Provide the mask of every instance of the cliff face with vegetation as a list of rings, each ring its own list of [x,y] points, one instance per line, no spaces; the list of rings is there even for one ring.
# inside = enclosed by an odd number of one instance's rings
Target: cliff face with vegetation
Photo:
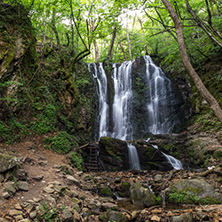
[[[93,127],[91,127],[94,118],[93,114],[94,106],[91,101],[95,93],[92,83],[92,77],[88,74],[86,64],[79,64],[75,71],[72,72],[70,79],[61,74],[61,69],[55,45],[47,45],[36,48],[35,30],[33,29],[30,21],[23,7],[20,5],[13,7],[6,4],[0,3],[1,18],[0,27],[0,120],[0,142],[18,142],[31,135],[43,135],[48,134],[46,141],[47,146],[52,148],[61,153],[67,153],[72,147],[76,147],[87,142],[92,136]]]

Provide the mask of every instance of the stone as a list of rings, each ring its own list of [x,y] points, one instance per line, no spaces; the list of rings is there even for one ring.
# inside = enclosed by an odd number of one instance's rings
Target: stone
[[[49,194],[55,193],[54,192],[55,190],[54,189],[49,187],[45,187],[44,189],[43,187],[43,191]]]
[[[35,218],[37,214],[36,211],[34,211],[30,212],[30,216],[29,214],[30,218],[30,219],[34,219]]]
[[[16,215],[15,218],[16,222],[17,221],[24,219],[23,216],[24,215]]]
[[[12,209],[14,210],[9,210],[8,213],[10,216],[23,215],[23,212],[18,210],[16,210]]]
[[[155,215],[151,217],[151,221],[155,221],[160,222],[161,220],[161,218]]]
[[[27,180],[27,172],[23,169],[18,169],[16,172],[16,176],[18,180],[22,180],[23,181]]]
[[[121,222],[128,222],[128,218],[123,214],[121,212],[109,210],[108,211],[103,213],[104,214],[99,215],[99,219],[103,221],[104,222],[110,221]]]
[[[27,182],[23,181],[19,181],[18,183],[18,187],[20,190],[27,191],[29,190],[29,186]]]
[[[180,203],[189,203],[193,204],[194,203],[213,204],[217,204],[222,203],[222,194],[220,193],[215,192],[215,191],[212,185],[208,183],[203,179],[189,179],[191,180],[185,179],[181,179],[177,181],[173,183],[172,182],[170,186],[166,191],[166,192],[169,196],[171,193],[182,192],[183,192],[184,200],[185,201]],[[170,202],[174,202],[178,200],[177,199],[173,200]],[[190,195],[186,195],[187,192]],[[191,195],[194,198],[190,198]],[[195,198],[196,202],[193,202]]]
[[[16,184],[13,182],[7,182],[3,185],[5,190],[10,193],[14,193],[12,194],[16,193]]]
[[[113,197],[114,195],[110,187],[106,186],[105,186],[99,190],[99,194],[102,196],[109,197]]]
[[[81,216],[80,216],[79,212],[75,211],[74,210],[73,217],[75,220],[73,221],[77,220],[75,221],[80,221],[81,220]]]
[[[0,173],[7,171],[10,169],[11,169],[18,165],[19,161],[20,160],[16,157],[6,154],[4,154],[0,153]]]
[[[40,160],[38,163],[39,165],[44,167],[47,166],[48,162],[49,161],[44,160]]]
[[[154,180],[157,181],[161,181],[162,179],[162,175],[158,174],[154,176]]]
[[[132,184],[130,188],[130,198],[133,204],[143,205],[147,207],[151,206],[156,204],[156,197],[154,193],[148,188],[143,187],[139,182]]]
[[[45,177],[43,175],[40,175],[32,177],[33,179],[39,181],[43,179]]]
[[[80,187],[80,181],[75,178],[74,177],[70,175],[66,175],[66,179],[67,179],[69,185],[75,185],[79,187]]]
[[[79,205],[81,202],[82,201],[77,198],[72,198],[72,201],[77,204]]]
[[[109,210],[109,209],[113,210],[117,210],[118,208],[119,207],[115,204],[108,202],[107,203],[103,203],[101,206],[103,210]]]
[[[32,222],[27,218],[23,219],[18,221],[19,222]]]
[[[192,212],[178,216],[174,216],[170,217],[170,222],[193,222],[194,220],[193,221],[193,216]]]
[[[2,197],[5,199],[7,199],[11,196],[10,195],[7,191],[2,193]]]
[[[71,212],[69,210],[65,209],[62,214],[62,221],[65,222],[73,222],[73,216]]]
[[[2,173],[0,173],[0,183],[4,181],[5,177],[4,179],[4,174]]]
[[[21,205],[17,203],[18,204],[14,204],[16,205],[14,206],[16,210],[22,210],[22,209]]]

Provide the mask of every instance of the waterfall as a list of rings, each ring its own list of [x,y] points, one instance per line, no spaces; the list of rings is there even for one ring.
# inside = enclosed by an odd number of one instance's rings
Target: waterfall
[[[128,143],[128,147],[127,145],[128,149],[129,157],[130,169],[140,170],[141,168],[140,169],[140,164],[138,155],[136,147],[134,145],[130,143]]]
[[[172,91],[171,82],[165,75],[160,68],[155,65],[150,57],[151,56],[144,56],[146,67],[147,89],[148,87],[149,100],[147,104],[148,120],[148,131],[154,134],[165,134],[170,133],[175,124],[172,121],[172,112],[170,107],[174,97]]]
[[[177,159],[170,155],[168,155],[163,152],[161,152],[166,158],[168,162],[169,163],[170,163],[173,168],[173,169],[180,170],[178,169],[183,169],[183,166],[180,160]],[[156,145],[151,145],[156,149],[158,149],[158,146]],[[149,137],[148,139],[144,141],[148,142],[150,141],[150,138]]]
[[[133,140],[132,104],[133,98],[132,79],[131,72],[134,61],[127,61],[118,66],[114,63],[113,68],[112,77],[114,89],[113,105],[109,107],[107,100],[107,78],[101,62],[99,65],[93,64],[94,69],[93,78],[97,81],[99,101],[99,138],[103,136],[111,136],[123,140]],[[174,98],[174,94],[172,89],[171,82],[165,75],[160,68],[155,65],[149,56],[144,56],[146,77],[145,81],[147,96],[143,100],[147,102],[144,106],[147,113],[147,118],[144,118],[145,124],[144,132],[149,132],[153,134],[167,134],[171,132],[177,120],[177,116],[173,114],[174,112],[173,108]],[[140,165],[136,147],[129,143],[128,144],[128,150],[131,169],[140,169]],[[176,169],[181,169],[182,165],[180,161],[171,156],[167,155],[163,153],[163,154],[171,165]],[[109,122],[113,122],[113,126],[111,132],[109,130]],[[112,116],[108,115],[112,112]]]
[[[113,121],[114,125],[113,130],[112,137],[121,139],[122,140],[132,140],[133,138],[132,133],[133,135],[133,130],[130,117],[131,117],[131,108],[133,96],[132,87],[131,69],[133,61],[128,61],[121,64],[121,65],[118,69],[114,63],[113,68],[113,73],[112,77],[114,85],[114,89],[113,112]],[[127,143],[129,158],[130,165],[130,169],[140,170],[140,164],[138,155],[136,147],[132,143]]]
[[[93,75],[94,79],[96,79],[98,86],[99,104],[99,138],[108,135],[108,116],[109,108],[107,102],[107,79],[106,74],[102,65],[102,63],[99,63],[99,69],[97,69],[97,67],[95,63],[93,63],[94,71]]]
[[[113,121],[114,125],[113,130],[112,137],[121,139],[122,140],[131,140],[132,138],[132,128],[130,116],[131,112],[132,95],[133,95],[132,91],[132,87],[131,72],[132,61],[129,61],[122,63],[120,67],[117,69],[115,63],[113,67],[114,69],[112,77],[114,84],[114,91],[113,112]]]
[[[183,167],[181,161],[180,161],[172,156],[170,155],[168,155],[162,152],[162,153],[166,158],[170,164],[171,164],[173,168],[177,170],[182,169],[183,169]]]

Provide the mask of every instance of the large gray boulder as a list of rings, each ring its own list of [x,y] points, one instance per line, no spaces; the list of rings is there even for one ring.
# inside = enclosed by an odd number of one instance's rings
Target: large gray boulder
[[[148,207],[156,204],[156,197],[154,193],[148,188],[144,187],[138,182],[133,184],[132,184],[130,188],[130,198],[133,204],[138,205],[142,205],[146,207]]]
[[[169,202],[180,203],[184,203],[199,204],[197,203],[206,204],[217,204],[222,203],[222,194],[215,191],[212,185],[208,183],[203,179],[189,179],[191,180],[185,179],[181,179],[171,184],[169,188],[166,191]]]

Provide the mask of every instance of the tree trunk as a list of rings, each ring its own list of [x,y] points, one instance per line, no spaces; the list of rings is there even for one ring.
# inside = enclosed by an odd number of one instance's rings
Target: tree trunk
[[[116,35],[117,30],[115,26],[114,29],[111,42],[108,54],[108,58],[111,58],[113,47]]]
[[[127,57],[126,52],[121,42],[119,42],[119,44],[123,53],[124,57],[124,60],[127,61]]]
[[[170,14],[171,18],[172,18],[176,28],[176,31],[180,54],[184,67],[193,80],[197,88],[201,95],[208,103],[218,119],[222,122],[222,110],[217,101],[211,94],[207,89],[198,75],[192,66],[189,60],[185,47],[183,35],[183,30],[182,25],[177,15],[172,6],[168,0],[162,0],[162,1],[166,7]]]
[[[127,29],[127,39],[128,43],[129,51],[130,60],[132,60],[131,47],[129,35],[129,30],[128,23],[128,19],[129,15],[127,15],[127,25],[126,23]]]
[[[98,62],[99,60],[99,48],[97,43],[94,39],[93,45],[94,43],[95,57],[95,62]]]
[[[209,36],[212,41],[216,43],[216,44],[222,48],[222,41],[220,33],[212,27],[209,23],[210,27],[208,26],[198,18],[194,12],[189,4],[188,0],[185,0],[188,11],[192,16],[199,27],[201,27],[204,32]]]

